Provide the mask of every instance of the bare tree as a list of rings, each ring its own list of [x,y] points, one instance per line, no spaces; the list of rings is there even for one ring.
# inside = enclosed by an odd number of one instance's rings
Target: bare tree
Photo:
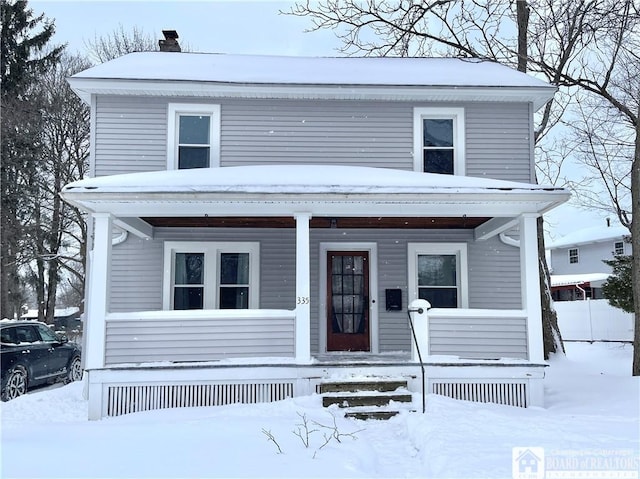
[[[155,51],[159,50],[157,41],[151,36],[138,27],[133,27],[130,31],[126,31],[120,23],[118,28],[105,36],[97,37],[92,40],[85,43],[91,58],[99,63],[103,63],[129,53],[151,51]]]
[[[89,63],[81,57],[64,55],[59,65],[44,76],[41,83],[43,94],[47,100],[46,114],[47,122],[44,132],[44,152],[40,169],[40,200],[34,207],[36,220],[33,237],[36,242],[37,252],[35,259],[38,285],[37,289],[39,310],[47,322],[52,322],[57,298],[59,281],[72,278],[74,284],[84,285],[86,226],[84,217],[79,211],[61,200],[59,193],[65,184],[83,178],[88,171],[89,147],[89,109],[72,91],[65,79],[70,76],[89,67]],[[42,284],[46,290],[46,296],[40,296],[44,293]]]
[[[563,118],[577,91],[584,91],[602,99],[620,112],[637,131],[637,112],[633,98],[639,98],[635,82],[623,92],[622,86],[630,76],[621,74],[622,69],[633,70],[630,64],[637,67],[638,7],[633,0],[535,0],[530,2],[501,0],[482,2],[470,0],[436,0],[428,2],[370,0],[366,2],[354,0],[326,0],[320,3],[309,1],[297,4],[287,13],[311,18],[312,30],[331,28],[343,42],[342,52],[348,55],[397,55],[399,51],[411,55],[457,56],[487,59],[541,74],[552,84],[562,87],[559,95],[538,114],[535,135],[536,144],[541,146],[550,129]],[[542,287],[543,325],[545,340],[545,356],[555,349],[555,334],[559,335],[552,310],[546,306],[549,298]],[[563,158],[546,146],[544,178],[560,178]],[[636,301],[636,334],[634,346],[634,374],[640,374],[640,301]],[[632,231],[634,251],[640,251],[640,221],[628,223]],[[634,163],[630,169],[632,181],[638,182],[638,137],[636,133]],[[640,266],[636,255],[634,285],[636,290],[640,288]],[[637,188],[631,184],[632,204],[639,205]],[[541,254],[541,279],[547,278],[546,263]],[[526,59],[523,50],[523,44],[527,44]]]

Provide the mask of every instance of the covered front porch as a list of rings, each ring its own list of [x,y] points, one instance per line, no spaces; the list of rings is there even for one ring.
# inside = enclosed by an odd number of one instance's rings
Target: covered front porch
[[[265,392],[241,397],[267,398],[313,393],[318,382],[332,375],[398,375],[408,378],[417,392],[418,350],[427,366],[430,392],[448,392],[450,383],[460,398],[482,395],[497,384],[527,384],[543,377],[542,336],[540,320],[536,217],[569,197],[564,190],[509,182],[358,167],[239,167],[136,174],[86,180],[65,187],[64,199],[91,212],[94,219],[94,239],[87,310],[85,366],[89,376],[90,396],[96,398],[91,414],[94,418],[112,414],[108,398],[142,394],[140,387],[161,388],[177,386],[182,396],[193,386],[226,385],[222,396],[246,387]],[[259,299],[246,309],[203,308],[196,310],[173,310],[168,299],[161,308],[114,311],[110,296],[113,264],[114,226],[121,228],[135,240],[169,251],[181,251],[174,238],[229,234],[244,242],[248,233],[256,237],[261,250]],[[408,306],[422,295],[411,258],[419,258],[423,245],[442,244],[457,244],[460,252],[475,258],[478,250],[505,255],[495,247],[502,244],[517,263],[517,298],[509,302],[477,293],[469,299],[467,281],[458,283],[457,307],[434,308],[412,313],[416,339],[409,342]],[[336,286],[329,281],[332,256],[363,257],[369,264],[365,305],[366,327],[339,325],[338,333],[366,335],[366,345],[331,347],[334,308],[330,294]],[[282,308],[265,307],[266,269],[267,244],[279,241],[293,248],[292,287],[283,288]],[[397,312],[385,294],[393,289],[404,291]],[[541,394],[528,387],[524,404],[540,404]],[[395,342],[386,340],[400,331],[404,336]],[[327,178],[349,178],[337,184]],[[172,276],[165,266],[164,283]],[[495,303],[503,307],[473,307]],[[504,394],[518,396],[508,386]],[[504,235],[515,230],[518,239]],[[402,287],[392,287],[404,276]],[[229,243],[216,237],[216,245]],[[496,292],[509,289],[496,284]]]

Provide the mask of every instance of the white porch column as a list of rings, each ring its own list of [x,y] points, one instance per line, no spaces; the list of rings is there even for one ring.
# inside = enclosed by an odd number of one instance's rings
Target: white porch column
[[[540,297],[539,264],[537,237],[537,214],[523,214],[519,219],[520,239],[520,248],[522,307],[527,313],[527,332],[529,360],[536,362],[544,362],[542,323],[542,314]]]
[[[431,306],[429,302],[422,299],[416,299],[411,302],[409,306],[409,312],[411,316],[415,338],[411,337],[411,356],[412,362],[416,363],[420,362],[420,357],[424,360],[430,354],[429,347],[428,310]]]
[[[295,215],[296,223],[296,304],[295,335],[295,361],[298,363],[309,363],[311,359],[310,346],[310,231],[310,221],[311,215],[308,213],[300,213]]]
[[[88,301],[86,310],[87,318],[85,325],[86,348],[83,352],[85,359],[85,368],[90,370],[103,367],[105,360],[105,340],[106,316],[108,307],[109,295],[111,253],[112,245],[112,218],[110,214],[104,213],[96,213],[92,215],[94,219],[94,236],[91,268],[90,269]]]

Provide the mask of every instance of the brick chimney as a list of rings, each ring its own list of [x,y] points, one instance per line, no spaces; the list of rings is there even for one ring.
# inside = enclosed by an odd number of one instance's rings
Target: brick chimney
[[[164,40],[159,40],[159,47],[161,52],[181,52],[181,48],[179,44],[177,39],[179,38],[177,31],[173,30],[161,30],[164,36]]]

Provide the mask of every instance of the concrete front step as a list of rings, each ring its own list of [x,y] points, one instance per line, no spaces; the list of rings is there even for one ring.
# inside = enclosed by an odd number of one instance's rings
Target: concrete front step
[[[347,411],[344,416],[360,420],[387,420],[399,414],[400,411],[390,410],[388,411]]]
[[[379,393],[353,392],[355,393],[333,394],[325,394],[322,399],[324,408],[335,404],[341,407],[376,406],[387,406],[391,401],[400,402],[412,402],[412,396],[409,392],[405,393],[400,392],[396,393],[391,392]]]
[[[393,380],[379,379],[381,380],[357,381],[336,381],[324,382],[320,384],[320,394],[329,393],[352,392],[365,391],[370,391],[389,392],[394,391],[400,388],[407,389],[407,380]]]

